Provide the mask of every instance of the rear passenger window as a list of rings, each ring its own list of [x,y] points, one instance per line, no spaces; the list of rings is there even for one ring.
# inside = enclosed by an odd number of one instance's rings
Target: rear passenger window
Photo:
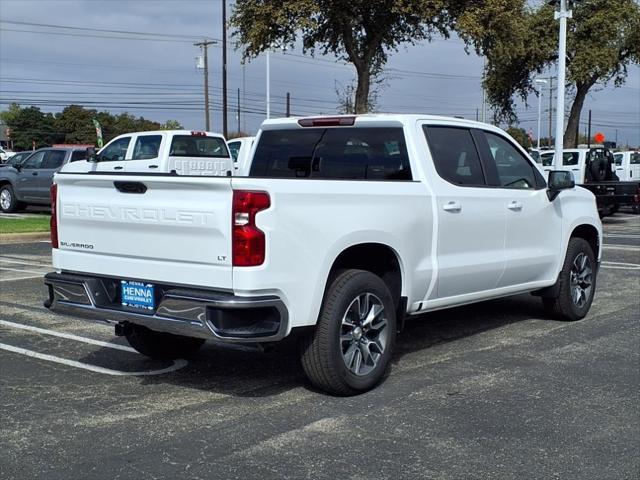
[[[399,127],[369,128],[335,128],[300,130],[271,130],[262,132],[253,159],[250,176],[258,176],[292,178],[346,179],[363,180],[411,180],[412,178],[403,129]]]
[[[484,131],[491,153],[496,165],[501,187],[520,189],[532,189],[536,187],[536,178],[533,169],[534,168],[524,156],[512,145],[505,139],[492,133]]]
[[[433,160],[439,176],[451,183],[462,186],[482,186],[486,184],[478,153],[470,131],[465,128],[430,126],[423,126]]]
[[[44,169],[56,169],[62,166],[66,155],[65,151],[56,150],[52,150],[46,152],[41,168]]]
[[[137,160],[153,159],[158,157],[159,150],[162,139],[162,135],[144,135],[138,137],[135,144],[132,159]]]

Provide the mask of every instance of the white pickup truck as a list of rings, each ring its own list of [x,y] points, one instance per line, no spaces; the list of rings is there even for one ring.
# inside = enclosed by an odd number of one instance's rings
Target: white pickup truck
[[[134,172],[138,173],[149,172],[175,173],[181,175],[205,175],[226,176],[232,174],[234,167],[225,139],[222,135],[210,132],[181,130],[162,130],[127,133],[116,137],[85,161],[75,162],[64,171],[69,172]]]
[[[423,115],[367,115],[270,120],[263,124],[257,138],[249,177],[215,177],[152,173],[142,174],[60,171],[52,189],[52,255],[55,272],[46,275],[47,307],[88,319],[110,321],[135,349],[151,357],[174,358],[191,354],[208,338],[223,342],[274,342],[300,332],[302,366],[313,383],[329,392],[348,396],[371,388],[383,378],[405,316],[526,292],[541,295],[545,308],[556,318],[575,321],[584,317],[592,304],[601,252],[602,230],[593,194],[575,186],[569,172],[551,172],[548,184],[525,151],[502,130],[482,123]]]

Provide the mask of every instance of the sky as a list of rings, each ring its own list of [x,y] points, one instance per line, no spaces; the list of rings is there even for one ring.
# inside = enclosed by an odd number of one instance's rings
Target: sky
[[[6,109],[9,103],[38,106],[44,111],[58,112],[71,103],[118,113],[125,111],[157,121],[178,120],[188,129],[204,129],[203,74],[195,65],[200,48],[193,45],[197,40],[222,38],[221,0],[0,0],[0,109]],[[482,118],[482,59],[465,51],[463,43],[455,37],[448,40],[440,38],[404,48],[391,55],[385,71],[385,82],[380,92],[377,109],[382,112],[456,115],[471,119]],[[299,48],[284,53],[276,48],[270,56],[271,117],[284,116],[286,93],[290,93],[292,114],[305,116],[337,113],[339,91],[354,82],[354,67],[333,57],[305,57]],[[581,118],[581,132],[585,131],[589,108],[592,112],[592,133],[598,131],[621,144],[640,146],[640,67],[630,66],[627,83],[621,88],[600,87],[589,93]],[[228,54],[229,132],[238,130],[238,88],[240,92],[240,129],[253,135],[266,117],[266,55],[244,63],[229,31]],[[222,49],[219,43],[209,47],[211,130],[222,131],[221,92]],[[518,106],[519,126],[537,136],[538,99],[534,96]],[[549,89],[542,96],[542,138],[548,135]],[[227,2],[229,16],[234,2]]]

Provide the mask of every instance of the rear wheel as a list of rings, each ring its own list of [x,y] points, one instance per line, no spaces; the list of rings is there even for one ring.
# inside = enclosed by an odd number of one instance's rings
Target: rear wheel
[[[564,264],[558,280],[559,284],[558,296],[554,298],[543,298],[543,305],[548,314],[557,319],[568,321],[580,320],[586,316],[592,303],[596,287],[596,262],[594,254],[588,242],[581,238],[570,238]]]
[[[315,386],[328,392],[339,395],[354,395],[371,389],[381,381],[388,367],[395,342],[396,332],[396,319],[393,299],[386,284],[377,276],[367,271],[353,269],[344,271],[335,278],[328,287],[315,331],[304,340],[301,358],[303,367],[308,377]]]
[[[135,325],[132,332],[126,335],[127,341],[135,350],[144,355],[154,359],[169,360],[180,358],[187,357],[193,354],[202,346],[205,341],[204,339],[175,335],[167,333],[153,331],[145,327]]]

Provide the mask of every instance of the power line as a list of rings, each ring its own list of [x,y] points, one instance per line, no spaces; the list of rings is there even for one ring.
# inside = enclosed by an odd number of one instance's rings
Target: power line
[[[0,23],[5,23],[15,25],[52,28],[82,31],[132,35],[137,36],[152,36],[164,38],[180,38],[192,41],[205,37],[205,35],[194,35],[174,34],[154,32],[145,32],[107,29],[83,27],[72,26],[68,25],[52,24],[39,23],[11,20],[0,20]]]

